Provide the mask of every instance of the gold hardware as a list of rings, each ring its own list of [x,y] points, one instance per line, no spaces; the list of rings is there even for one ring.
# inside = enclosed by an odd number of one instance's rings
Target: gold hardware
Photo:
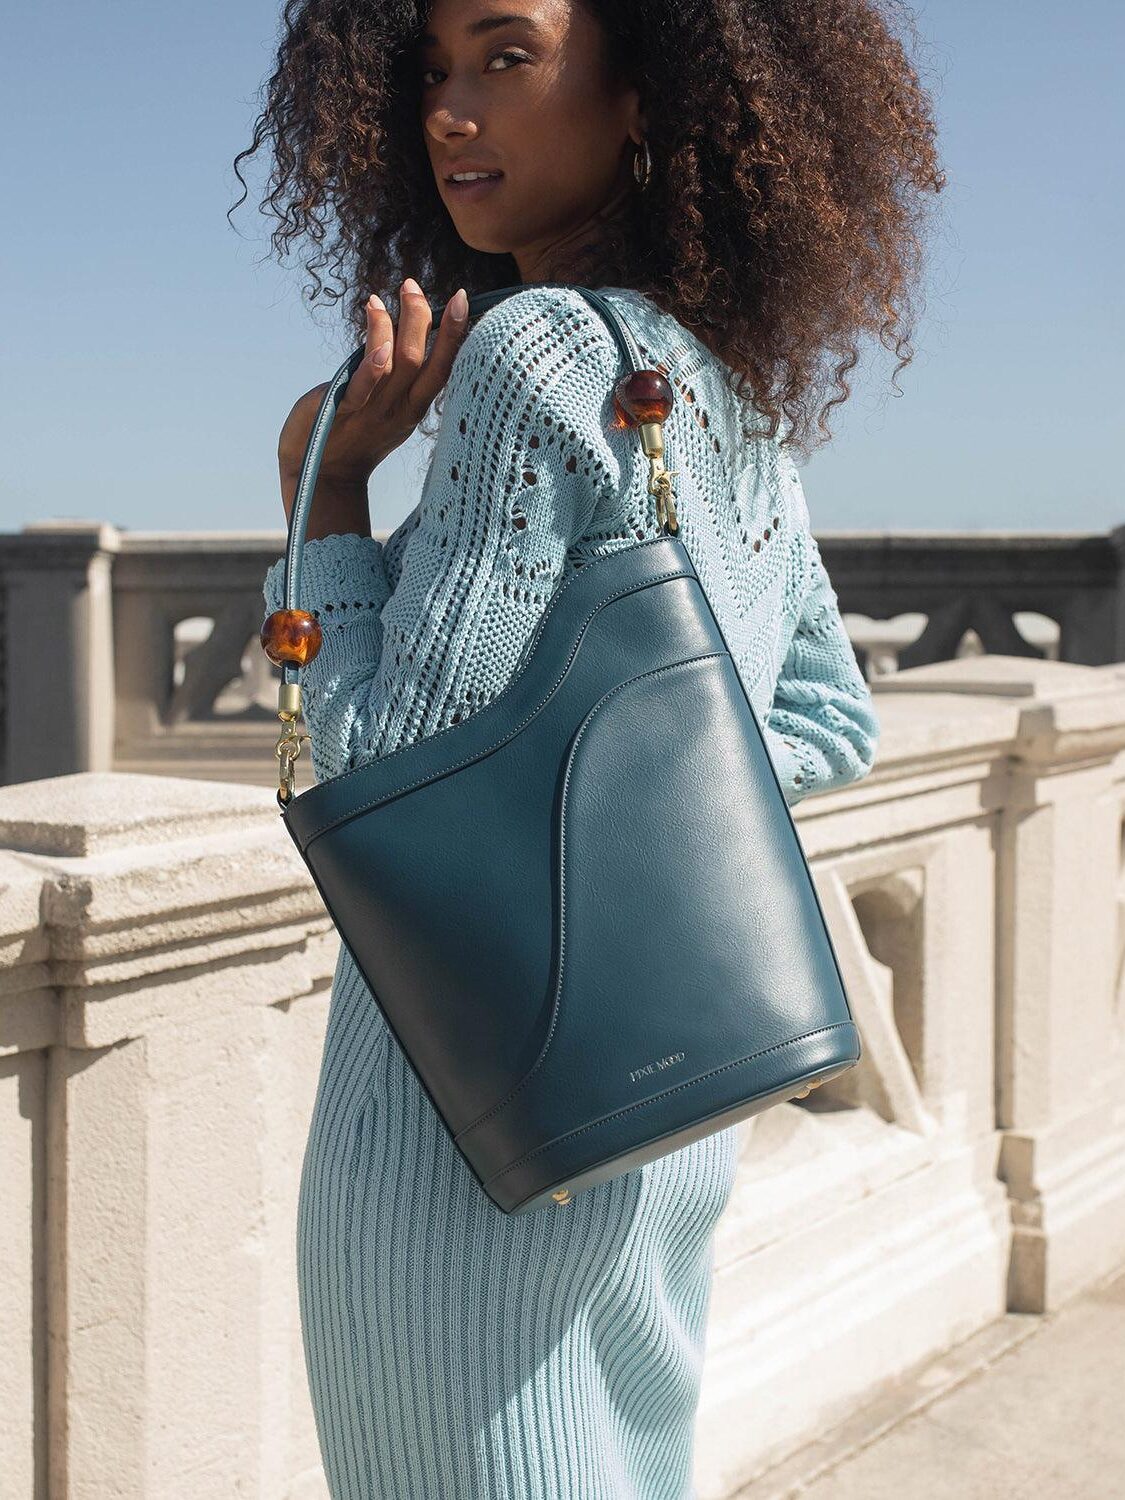
[[[812,1081],[792,1096],[790,1098],[804,1098],[815,1088],[825,1081],[822,1077]]]
[[[671,475],[678,471],[669,471],[657,466],[660,460],[652,460],[653,468],[650,477],[650,491],[656,495],[657,520],[660,526],[672,534],[678,533],[679,527],[671,483]]]
[[[662,423],[658,422],[646,422],[639,425],[639,433],[643,450],[650,459],[655,458],[662,459],[664,450]]]
[[[569,1203],[571,1200],[570,1190],[565,1188],[552,1193],[552,1197],[557,1204],[561,1205]]]
[[[650,462],[649,492],[655,494],[658,525],[674,535],[680,530],[672,490],[671,477],[679,471],[665,469],[663,461],[664,449],[662,424],[658,422],[640,423],[639,432],[643,449]]]
[[[284,808],[293,797],[295,785],[295,762],[301,751],[301,741],[310,739],[309,733],[296,729],[296,721],[300,713],[301,688],[299,683],[283,683],[279,685],[278,717],[282,722],[282,728],[275,746],[275,753],[279,760],[279,779],[277,799]]]

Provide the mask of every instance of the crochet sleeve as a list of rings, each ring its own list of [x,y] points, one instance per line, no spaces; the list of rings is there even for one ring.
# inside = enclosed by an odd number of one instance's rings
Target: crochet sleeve
[[[315,540],[306,548],[302,595],[327,628],[319,656],[301,672],[303,708],[318,780],[338,774],[458,723],[503,690],[563,571],[569,547],[588,527],[599,504],[614,508],[635,437],[614,424],[611,391],[619,370],[616,346],[603,321],[576,292],[531,288],[511,295],[479,317],[457,355],[446,386],[441,419],[418,507],[394,536],[394,559],[384,558],[378,541],[356,536]],[[279,606],[282,559],[266,575],[267,610]]]
[[[859,780],[874,767],[880,731],[871,692],[858,663],[815,537],[808,528],[808,513],[798,473],[786,456],[779,465],[782,486],[788,489],[791,508],[804,524],[807,562],[799,615],[783,662],[763,731],[788,803],[792,805],[808,795]]]

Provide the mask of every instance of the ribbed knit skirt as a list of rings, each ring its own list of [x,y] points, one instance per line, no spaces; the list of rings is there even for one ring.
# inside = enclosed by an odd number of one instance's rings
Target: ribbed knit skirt
[[[733,1186],[737,1125],[578,1193],[569,1205],[507,1216],[484,1194],[451,1140],[346,950],[341,946],[331,997],[321,1070],[301,1176],[297,1231],[300,1312],[311,1395],[327,1482],[333,1500],[692,1500],[693,1439],[710,1296],[715,1225]]]

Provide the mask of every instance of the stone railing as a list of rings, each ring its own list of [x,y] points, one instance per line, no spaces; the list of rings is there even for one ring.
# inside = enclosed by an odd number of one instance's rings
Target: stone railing
[[[0,537],[0,613],[6,621],[4,658],[0,670],[0,784],[87,770],[119,770],[268,785],[273,778],[277,671],[264,657],[257,639],[264,612],[261,588],[266,569],[285,549],[284,531],[249,534],[140,533],[85,522],[45,522]],[[901,668],[984,652],[1098,665],[1125,659],[1125,583],[1121,561],[1124,527],[1107,534],[828,533],[818,536],[861,666],[871,681]],[[307,786],[312,773],[306,757],[298,761],[298,787]]]
[[[834,1083],[743,1122],[737,1183],[719,1228],[696,1452],[699,1500],[723,1500],[907,1370],[1011,1310],[1047,1312],[1125,1259],[1125,870],[1125,670],[992,655],[905,670],[874,683],[883,732],[876,769],[860,783],[810,798],[794,810],[864,1041],[861,1063]],[[272,790],[161,776],[81,773],[0,788],[0,1154],[5,1212],[0,1218],[0,1446],[12,1495],[52,1494],[53,1500],[195,1500],[202,1495],[267,1494],[279,1500],[324,1500],[305,1380],[295,1294],[294,1210],[339,940],[279,819]]]

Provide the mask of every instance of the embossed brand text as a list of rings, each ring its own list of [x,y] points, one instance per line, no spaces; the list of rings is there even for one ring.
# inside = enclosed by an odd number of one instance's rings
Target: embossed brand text
[[[634,1082],[643,1077],[657,1073],[684,1060],[685,1052],[681,1051],[661,1058],[630,1072],[629,1077],[630,1082]]]

